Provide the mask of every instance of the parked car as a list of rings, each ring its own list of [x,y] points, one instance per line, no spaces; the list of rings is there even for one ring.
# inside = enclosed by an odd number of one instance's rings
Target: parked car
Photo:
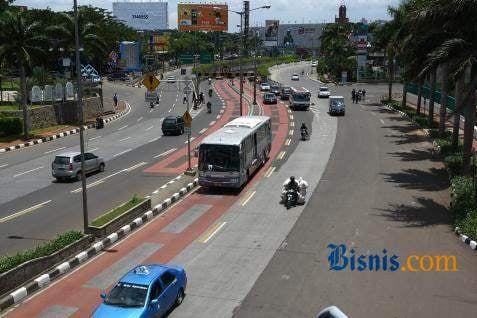
[[[167,83],[174,83],[176,82],[176,78],[173,76],[168,76],[167,79]]]
[[[319,88],[318,94],[318,98],[329,98],[331,94],[331,93],[328,87],[324,86],[323,86]]]
[[[101,77],[97,75],[92,74],[91,76],[90,74],[90,79],[91,83],[97,84],[101,82]]]
[[[56,155],[54,160],[52,164],[52,176],[59,180],[72,179],[81,180],[82,175],[81,172],[81,152],[69,152],[57,155]],[[88,173],[99,171],[100,172],[104,171],[105,165],[103,158],[98,157],[92,153],[85,153],[85,172]]]
[[[126,74],[121,72],[115,72],[117,73],[112,73],[107,76],[107,80],[110,81],[114,81],[118,80],[125,81],[127,78]]]
[[[277,97],[274,93],[268,92],[264,94],[263,99],[264,104],[277,104]]]
[[[261,83],[260,86],[260,90],[263,91],[270,91],[270,85],[268,83],[264,82],[265,83]]]
[[[317,67],[318,64],[317,61],[312,61],[311,65],[313,68]]]
[[[168,116],[163,120],[162,125],[162,133],[165,135],[171,133],[175,134],[180,135],[184,133],[184,122],[182,117],[180,116]]]
[[[167,265],[153,264],[151,265],[142,265],[138,266],[127,273],[118,281],[108,294],[102,293],[103,302],[97,307],[92,316],[93,318],[108,317],[164,317],[172,308],[181,304],[184,298],[187,284],[187,278],[185,270],[181,267]]]
[[[297,75],[296,73],[292,75],[291,80],[294,81],[299,81],[299,78],[298,73]]]
[[[283,100],[288,100],[291,93],[291,88],[289,87],[282,87],[280,95],[280,98]]]
[[[278,96],[280,93],[280,86],[278,85],[271,85],[270,88],[270,92],[273,93]]]

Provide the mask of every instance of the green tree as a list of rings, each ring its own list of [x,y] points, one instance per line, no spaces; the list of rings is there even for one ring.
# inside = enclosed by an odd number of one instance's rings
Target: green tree
[[[42,44],[44,44],[45,38],[42,34],[38,22],[28,23],[21,12],[13,13],[7,11],[0,20],[0,53],[0,60],[4,59],[15,65],[19,69],[21,88],[20,87],[23,112],[23,128],[24,139],[28,139],[28,120],[26,75],[27,69],[31,65],[32,56],[37,55],[43,55],[43,51]]]

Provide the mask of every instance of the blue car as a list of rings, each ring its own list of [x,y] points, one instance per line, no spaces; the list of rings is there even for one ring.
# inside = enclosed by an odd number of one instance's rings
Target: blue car
[[[175,266],[154,264],[152,265],[142,265],[133,269],[123,276],[107,295],[103,293],[101,296],[104,300],[100,306],[94,311],[92,318],[106,317],[126,317],[130,318],[161,317],[165,316],[173,307],[181,304],[184,298],[187,282],[186,274],[183,268]]]

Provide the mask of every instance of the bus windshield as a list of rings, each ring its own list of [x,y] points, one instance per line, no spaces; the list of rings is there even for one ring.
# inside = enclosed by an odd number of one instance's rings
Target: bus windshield
[[[215,171],[219,172],[240,171],[239,147],[230,145],[212,145],[204,144],[200,146],[199,161],[199,170],[204,171]]]
[[[293,93],[292,95],[294,100],[297,101],[301,101],[305,102],[310,101],[310,93],[306,92],[307,93]]]

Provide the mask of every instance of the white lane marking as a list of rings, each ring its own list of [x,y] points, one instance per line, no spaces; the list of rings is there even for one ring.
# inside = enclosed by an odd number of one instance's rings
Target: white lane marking
[[[207,128],[205,128],[201,130],[197,133],[202,134],[207,131]]]
[[[279,160],[283,159],[284,155],[285,157],[286,151],[281,151],[279,155],[278,154],[278,159],[281,159]]]
[[[275,171],[276,167],[270,167],[265,175],[265,177],[269,178],[274,171]]]
[[[290,120],[293,120],[294,118],[294,116],[292,115],[290,115]],[[313,109],[313,108],[312,107],[312,109]]]
[[[132,150],[132,148],[130,148],[126,150],[119,153],[113,155],[113,157],[119,156],[128,152]]]
[[[126,125],[118,129],[118,131],[122,130],[128,127],[128,125]]]
[[[154,156],[154,158],[156,158],[160,157],[165,156],[177,150],[177,148],[173,148],[169,150],[158,155]]]
[[[220,119],[221,117],[221,115],[217,115],[216,119]]]
[[[224,109],[222,109],[221,111],[220,109],[220,114],[223,114],[224,113]]]
[[[89,141],[92,141],[100,138],[103,136],[95,136],[97,137],[90,138]]]
[[[154,142],[160,139],[161,137],[160,136],[155,138],[154,138],[148,141],[148,143]]]
[[[141,117],[137,119],[137,122],[141,121],[143,118],[144,117]]]
[[[43,153],[46,154],[47,154],[61,150],[67,148],[65,147],[59,147],[61,148],[57,148]]]
[[[145,131],[148,131],[152,129],[153,128],[155,127],[153,126],[151,126],[147,128],[146,127]]]
[[[126,170],[120,170],[110,175],[96,181],[90,184],[97,184],[101,183],[110,178],[116,175],[125,171]],[[82,191],[82,188],[80,188],[70,191],[72,193],[78,193]],[[87,187],[88,189],[88,184]]]
[[[291,139],[287,139],[285,143],[286,146],[289,146],[291,142]]]
[[[191,137],[190,139],[190,143],[191,142],[197,138],[195,137]],[[183,143],[187,144],[189,142],[187,140]]]
[[[147,164],[147,162],[143,162],[139,163],[135,165],[125,169],[122,171],[129,172],[130,172],[138,168]]]
[[[172,110],[173,109],[169,109],[168,112],[171,112]]]
[[[87,184],[86,188],[88,189],[97,185],[104,183],[104,180],[102,179],[100,180],[98,180],[89,184]],[[78,193],[82,192],[82,188],[77,188],[79,189],[72,190],[71,193]]]
[[[18,217],[22,215],[26,214],[38,209],[51,202],[53,200],[49,200],[44,202],[43,202],[18,212],[12,214],[8,216],[1,219],[0,218],[0,223],[3,223]]]
[[[125,141],[131,138],[132,137],[128,137],[124,138],[118,141],[120,142]]]
[[[203,242],[204,244],[208,242],[214,235],[220,231],[220,229],[228,222],[223,222],[218,226],[217,226],[213,232],[208,236],[204,240]]]
[[[289,132],[289,135],[293,135],[294,134],[294,130],[292,128]]]
[[[21,176],[28,173],[44,168],[44,166],[42,166],[35,168],[18,174],[17,174],[13,176],[14,178],[20,176]]]
[[[0,165],[0,168],[3,168],[9,165],[7,164],[3,164],[5,165]]]
[[[90,149],[89,152],[97,151],[99,148],[92,148],[94,149]]]
[[[211,126],[215,124],[216,122],[217,121],[213,121],[209,123],[209,126]]]
[[[291,123],[290,121],[290,126],[292,127],[296,126],[295,125],[293,120]]]
[[[242,203],[241,205],[244,206],[251,200],[251,198],[255,195],[256,191],[254,191],[250,193]]]
[[[384,119],[380,119],[381,122],[384,126],[385,122],[382,120]]]

